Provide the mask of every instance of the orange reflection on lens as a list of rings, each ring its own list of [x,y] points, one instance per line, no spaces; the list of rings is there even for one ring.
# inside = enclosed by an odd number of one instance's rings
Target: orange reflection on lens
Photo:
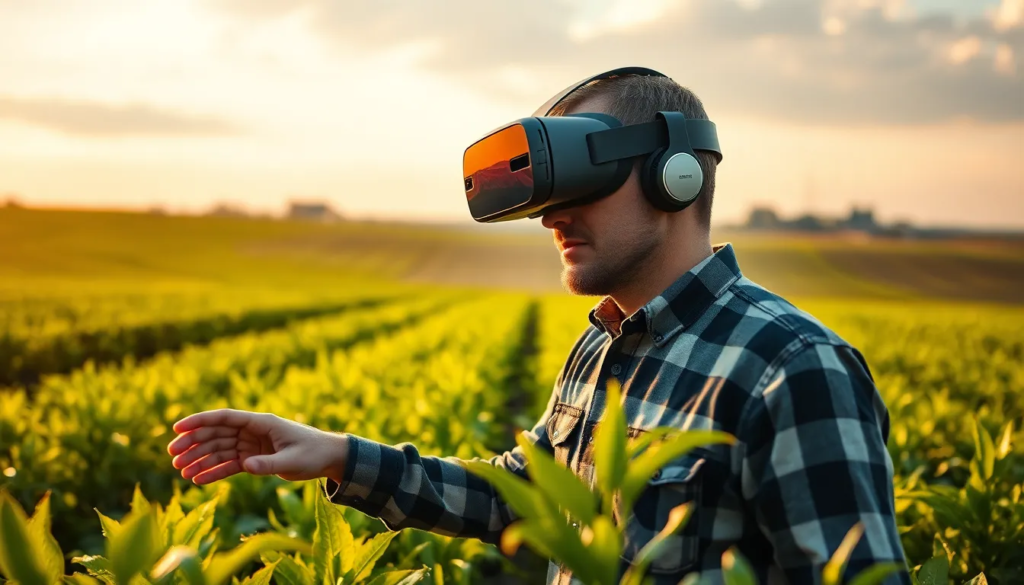
[[[478,195],[488,193],[493,196],[512,197],[511,204],[529,200],[533,186],[532,170],[529,169],[529,144],[525,129],[522,125],[516,124],[498,132],[480,141],[469,148],[464,155],[464,179],[468,199],[471,200]]]

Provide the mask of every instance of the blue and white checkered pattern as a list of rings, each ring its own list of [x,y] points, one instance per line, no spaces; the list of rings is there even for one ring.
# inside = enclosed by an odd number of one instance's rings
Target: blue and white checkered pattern
[[[688,501],[695,502],[694,513],[671,547],[650,569],[658,584],[676,584],[685,574],[699,571],[708,583],[721,583],[721,556],[734,545],[753,565],[761,583],[819,583],[822,568],[855,522],[862,521],[866,529],[849,562],[847,576],[877,562],[905,562],[894,518],[893,469],[886,447],[889,417],[862,355],[816,319],[741,275],[732,246],[727,243],[628,319],[608,297],[589,314],[590,324],[571,350],[546,409],[527,437],[587,481],[593,482],[593,436],[605,404],[605,384],[612,376],[621,381],[630,436],[658,426],[726,431],[737,438],[736,444],[700,448],[669,464],[650,481],[627,521],[623,571],[634,554],[665,525],[669,509]],[[412,443],[389,446],[349,434],[351,450],[342,484],[325,478],[324,489],[332,501],[380,518],[390,529],[416,528],[497,543],[502,530],[517,517],[488,483],[464,471],[456,458],[422,457]],[[517,448],[489,460],[527,479],[523,453]],[[553,561],[549,566],[548,583],[572,583],[569,570]],[[906,569],[885,582],[910,584]]]

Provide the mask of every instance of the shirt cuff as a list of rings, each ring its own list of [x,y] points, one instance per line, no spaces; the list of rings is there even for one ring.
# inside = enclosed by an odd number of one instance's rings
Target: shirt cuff
[[[404,457],[399,449],[352,434],[346,434],[348,445],[348,456],[340,483],[332,478],[323,478],[322,485],[326,497],[333,503],[354,508],[372,516],[379,517],[387,503],[398,489],[405,464]]]

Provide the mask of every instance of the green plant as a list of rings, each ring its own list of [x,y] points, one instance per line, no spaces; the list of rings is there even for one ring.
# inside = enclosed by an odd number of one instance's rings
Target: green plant
[[[20,505],[5,491],[0,492],[0,570],[8,580],[24,585],[47,585],[60,582],[83,584],[221,585],[230,581],[234,585],[267,584],[274,576],[276,582],[297,585],[347,585],[361,583],[377,585],[412,585],[430,574],[427,567],[404,570],[375,567],[397,532],[387,532],[355,538],[339,507],[330,503],[322,493],[315,500],[315,530],[311,541],[276,532],[266,532],[244,537],[236,548],[220,552],[219,529],[214,527],[214,516],[221,493],[185,514],[176,495],[166,507],[148,501],[136,486],[130,512],[117,521],[97,511],[106,542],[105,555],[76,556],[71,561],[85,568],[87,572],[64,575],[64,555],[50,532],[49,492],[37,505],[32,518],[27,517]],[[264,565],[240,582],[236,574],[257,559]]]
[[[0,546],[0,567],[7,578],[24,585],[49,584],[64,581],[80,583],[106,583],[112,585],[143,582],[158,584],[170,583],[170,572],[180,568],[185,581],[191,584],[220,585],[262,552],[269,550],[311,551],[307,542],[275,533],[258,534],[244,540],[241,545],[228,552],[217,552],[217,529],[212,526],[217,501],[216,497],[185,515],[176,498],[165,507],[150,503],[136,486],[130,512],[119,521],[97,512],[106,541],[105,555],[76,556],[71,561],[86,568],[88,574],[63,575],[64,555],[50,532],[49,492],[38,504],[32,518],[27,518],[20,505],[5,491],[0,494],[0,519],[4,537]]]
[[[973,431],[975,453],[969,464],[970,475],[964,487],[945,485],[918,485],[914,480],[905,488],[897,491],[897,497],[913,508],[919,517],[915,527],[933,535],[933,557],[922,564],[919,572],[921,584],[945,583],[950,575],[961,580],[971,574],[991,575],[995,583],[1017,583],[1024,579],[1024,501],[1021,496],[1022,486],[1009,481],[1014,463],[1012,446],[1013,424],[1009,421],[1001,430],[995,442],[980,421],[975,417]]]
[[[718,431],[683,431],[669,427],[659,427],[629,441],[618,381],[609,380],[607,387],[607,406],[595,434],[595,487],[594,491],[568,469],[557,464],[552,456],[518,435],[517,440],[528,462],[530,481],[481,461],[464,462],[465,468],[494,485],[519,517],[502,534],[501,547],[509,555],[523,544],[548,557],[562,562],[573,571],[574,577],[589,585],[644,585],[654,581],[645,574],[654,559],[667,552],[666,540],[684,527],[692,510],[690,502],[673,509],[663,530],[643,547],[619,580],[619,563],[623,548],[624,529],[622,520],[627,517],[646,484],[658,470],[697,447],[712,444],[734,444],[734,436]],[[824,585],[838,585],[850,554],[863,532],[863,525],[857,524],[850,531],[821,574]],[[742,555],[734,548],[723,554],[722,567],[728,585],[756,585],[754,573]],[[865,570],[854,581],[854,585],[875,585],[900,567],[896,563],[876,565]],[[693,574],[683,582],[699,584],[699,575]],[[569,524],[580,525],[579,532]]]

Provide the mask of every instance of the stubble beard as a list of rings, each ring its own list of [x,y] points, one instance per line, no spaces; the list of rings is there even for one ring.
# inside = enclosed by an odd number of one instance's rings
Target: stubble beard
[[[586,296],[599,296],[610,295],[642,277],[648,261],[657,247],[657,242],[653,239],[647,239],[611,258],[600,258],[584,265],[563,265],[561,276],[562,287],[571,294]]]

